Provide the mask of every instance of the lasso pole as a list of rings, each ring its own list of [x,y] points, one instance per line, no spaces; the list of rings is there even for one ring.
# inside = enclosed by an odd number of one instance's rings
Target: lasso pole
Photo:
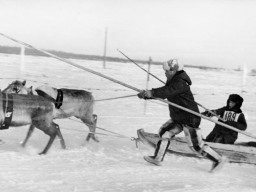
[[[130,58],[121,51],[117,49],[120,53],[133,63],[143,70],[144,71],[152,76],[158,80],[163,83],[166,83],[151,73],[146,70],[140,66]]]
[[[87,71],[91,73],[102,77],[114,82],[122,85],[129,88],[134,90],[138,92],[142,91],[141,90],[133,87],[129,85],[117,80],[102,74],[98,72],[87,68],[70,61],[57,56],[44,50],[37,48],[24,42],[17,40],[2,33],[0,33],[0,35],[1,35],[13,41],[23,45],[29,48],[31,48],[50,56],[64,62],[81,69]]]

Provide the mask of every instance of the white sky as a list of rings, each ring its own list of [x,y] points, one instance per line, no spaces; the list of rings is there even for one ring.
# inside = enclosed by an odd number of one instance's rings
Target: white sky
[[[1,23],[0,32],[39,48],[59,50],[68,52],[99,55],[103,55],[105,28],[108,28],[107,56],[124,57],[116,50],[119,49],[133,59],[147,59],[150,55],[154,60],[163,61],[173,58],[177,58],[185,64],[198,65],[207,65],[226,68],[230,67],[234,68],[241,67],[245,64],[252,69],[256,60],[256,1],[250,0],[121,0],[26,0],[0,0],[0,21]],[[3,37],[0,37],[0,44],[10,44],[10,41],[6,41]]]

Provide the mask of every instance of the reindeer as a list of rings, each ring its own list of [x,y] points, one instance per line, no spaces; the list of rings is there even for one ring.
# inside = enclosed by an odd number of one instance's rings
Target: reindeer
[[[50,102],[46,100],[42,97],[32,95],[28,95],[8,94],[0,92],[0,120],[1,128],[7,128],[10,126],[15,127],[27,125],[30,125],[30,129],[34,129],[35,127],[41,130],[50,137],[49,141],[44,149],[40,154],[46,154],[55,139],[56,135],[60,138],[61,145],[64,150],[66,147],[64,140],[60,131],[59,126],[55,123],[53,121],[54,105]],[[9,118],[9,122],[5,120]]]
[[[97,115],[93,114],[94,101],[94,97],[91,93],[84,90],[68,89],[63,88],[59,89],[44,85],[35,89],[36,94],[43,97],[46,100],[54,103],[55,107],[54,119],[68,118],[73,116],[81,120],[85,124],[89,127],[90,133],[86,136],[86,141],[89,141],[91,137],[94,141],[98,142],[98,140],[95,136],[95,132],[97,120]],[[27,81],[20,81],[16,80],[7,86],[2,92],[9,93],[23,94],[30,95],[34,95],[33,91],[32,86],[28,88],[25,86]],[[25,144],[33,132],[33,128],[30,128],[24,141],[24,145]]]

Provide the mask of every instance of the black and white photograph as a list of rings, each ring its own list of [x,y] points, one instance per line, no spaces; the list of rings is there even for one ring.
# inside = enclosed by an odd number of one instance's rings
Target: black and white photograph
[[[250,0],[11,0],[0,0],[0,175],[0,192],[9,192],[168,192],[256,192],[256,29],[256,1]]]

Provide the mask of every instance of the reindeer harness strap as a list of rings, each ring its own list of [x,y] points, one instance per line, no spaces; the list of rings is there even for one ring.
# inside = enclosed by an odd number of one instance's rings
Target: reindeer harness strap
[[[44,92],[45,91],[40,90],[36,90],[36,91],[39,96],[41,96],[54,103],[56,108],[59,109],[61,107],[63,100],[63,91],[61,89],[57,89],[57,95],[56,99]]]
[[[61,106],[63,101],[63,91],[61,89],[57,89],[57,96],[55,104],[55,106],[58,110]]]
[[[13,96],[10,94],[2,93],[3,101],[3,108],[4,116],[5,116],[4,118],[4,122],[0,125],[0,129],[8,129],[10,125],[12,119],[13,111]]]

